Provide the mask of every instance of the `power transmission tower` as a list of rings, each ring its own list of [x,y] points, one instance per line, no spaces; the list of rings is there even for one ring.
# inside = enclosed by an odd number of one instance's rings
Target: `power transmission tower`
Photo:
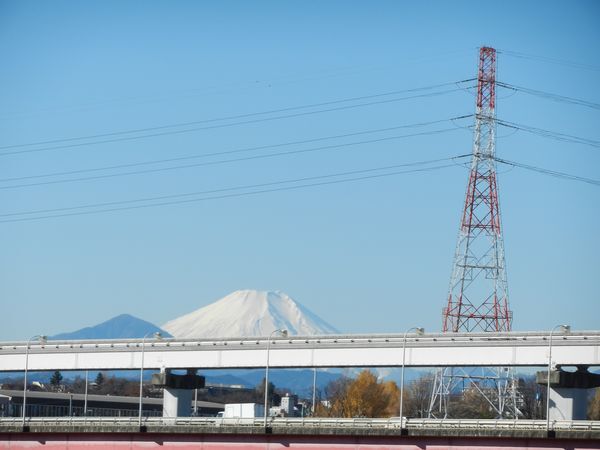
[[[447,302],[447,306],[443,309],[443,333],[511,331],[512,313],[509,309],[508,294],[500,211],[496,175],[495,146],[496,120],[495,106],[496,68],[496,50],[489,47],[480,48],[473,151],[470,173],[460,225]],[[479,392],[487,401],[497,417],[518,416],[515,382],[511,368],[485,368],[476,375],[473,370],[446,368],[436,373],[428,415],[435,417],[447,417],[450,396],[463,388]]]

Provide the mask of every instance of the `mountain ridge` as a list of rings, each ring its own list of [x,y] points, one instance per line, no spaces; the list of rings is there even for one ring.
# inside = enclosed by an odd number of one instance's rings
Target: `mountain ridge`
[[[49,337],[49,339],[58,340],[83,339],[114,339],[141,338],[152,333],[159,332],[165,337],[171,337],[171,335],[157,326],[147,321],[138,318],[129,314],[121,314],[112,318],[93,326],[85,327],[75,331],[61,333]]]

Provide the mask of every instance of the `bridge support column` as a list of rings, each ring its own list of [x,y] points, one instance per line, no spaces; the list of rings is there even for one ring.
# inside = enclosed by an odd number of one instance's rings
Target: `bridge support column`
[[[587,416],[587,397],[588,389],[566,388],[550,388],[550,403],[549,416],[551,421],[558,420],[585,420]]]
[[[558,420],[585,420],[587,417],[587,399],[588,389],[600,387],[600,375],[588,372],[588,366],[578,366],[577,372],[566,372],[559,368],[550,372],[550,402],[549,417],[551,421]],[[536,382],[547,387],[548,381],[548,371],[541,371],[536,373]]]
[[[184,417],[190,417],[192,409],[191,405],[192,401],[192,390],[204,388],[205,384],[205,378],[196,374],[196,369],[187,369],[185,375],[173,374],[169,368],[158,373],[152,375],[152,384],[164,388],[163,401],[163,417],[169,418]]]
[[[178,389],[165,387],[163,397],[163,417],[167,418],[184,417],[189,417],[191,414],[192,391],[187,389]]]

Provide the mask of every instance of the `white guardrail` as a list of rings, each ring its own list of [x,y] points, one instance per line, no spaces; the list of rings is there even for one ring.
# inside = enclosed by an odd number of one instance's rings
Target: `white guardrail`
[[[499,419],[405,419],[404,424],[407,429],[457,429],[504,430],[545,430],[547,425],[546,420],[537,420],[521,419],[517,420]],[[387,429],[401,429],[401,421],[399,417],[386,418],[269,418],[268,425],[274,428],[308,427],[321,428],[349,428],[362,429],[366,428]],[[200,417],[178,418],[144,417],[141,424],[145,426],[194,427],[264,427],[264,418],[228,418]],[[137,427],[139,423],[138,417],[34,417],[27,418],[25,424],[30,426],[43,427],[95,426],[104,427]],[[550,423],[550,430],[589,431],[600,431],[600,421],[577,420],[579,421],[554,421]],[[20,427],[22,423],[22,417],[0,418],[0,430],[4,427]]]

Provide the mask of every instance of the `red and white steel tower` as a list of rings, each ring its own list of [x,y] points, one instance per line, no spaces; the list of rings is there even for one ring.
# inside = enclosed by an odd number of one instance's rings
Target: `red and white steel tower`
[[[496,172],[495,149],[496,119],[496,50],[489,47],[481,47],[479,55],[479,61],[473,151],[470,173],[460,224],[457,244],[446,306],[443,310],[443,332],[498,332],[511,330],[512,314],[509,308],[503,241]],[[478,389],[494,407],[498,416],[506,415],[507,397],[515,399],[512,371],[507,369],[484,370],[480,376],[475,376],[472,371],[445,369],[437,373],[430,408],[430,416],[448,415],[448,399],[458,386],[469,386]],[[512,401],[513,415],[517,412],[515,401]]]
[[[473,152],[470,174],[460,226],[447,304],[443,311],[443,332],[502,331],[510,331],[511,327],[512,315],[508,305],[508,295],[501,222],[496,175],[495,148],[496,116],[495,112],[496,52],[494,48],[482,47],[480,52]]]

